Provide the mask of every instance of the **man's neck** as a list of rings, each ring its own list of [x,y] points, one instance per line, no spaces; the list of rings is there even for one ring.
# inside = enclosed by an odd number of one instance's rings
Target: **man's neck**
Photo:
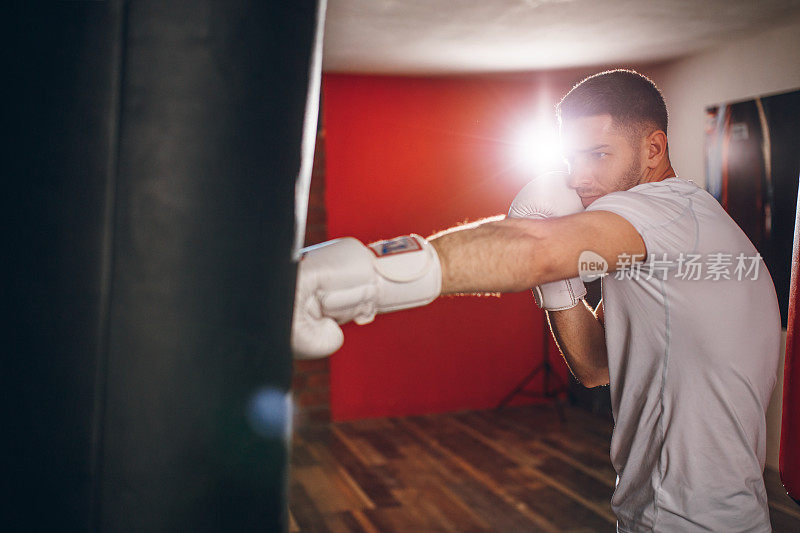
[[[653,168],[648,168],[640,180],[639,184],[661,181],[668,178],[676,177],[676,173],[672,167],[668,157],[664,157],[657,167]]]

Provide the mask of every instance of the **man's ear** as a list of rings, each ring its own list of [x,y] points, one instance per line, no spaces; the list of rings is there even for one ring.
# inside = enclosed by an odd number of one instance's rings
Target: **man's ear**
[[[649,134],[646,139],[646,166],[649,168],[656,168],[667,153],[667,137],[665,132],[657,129]]]

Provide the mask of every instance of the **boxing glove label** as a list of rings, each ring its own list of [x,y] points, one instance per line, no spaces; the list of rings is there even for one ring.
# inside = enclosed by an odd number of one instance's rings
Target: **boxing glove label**
[[[402,236],[389,240],[379,241],[371,244],[368,246],[377,257],[381,257],[410,252],[422,250],[420,243],[413,236]]]

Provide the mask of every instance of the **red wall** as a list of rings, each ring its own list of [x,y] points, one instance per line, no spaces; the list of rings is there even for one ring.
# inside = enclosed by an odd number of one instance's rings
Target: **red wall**
[[[323,84],[326,139],[326,199],[329,238],[350,235],[367,242],[413,232],[426,235],[458,223],[506,212],[515,194],[533,175],[513,166],[511,154],[517,131],[540,111],[552,116],[552,105],[570,84],[562,81],[554,87],[545,80],[473,78],[421,78],[342,75],[325,75]],[[541,358],[542,313],[536,308],[529,292],[494,297],[445,297],[423,308],[381,315],[370,326],[345,325],[345,346],[331,358],[331,407],[333,420],[414,414],[493,407]],[[556,349],[550,348],[560,374],[567,371]]]

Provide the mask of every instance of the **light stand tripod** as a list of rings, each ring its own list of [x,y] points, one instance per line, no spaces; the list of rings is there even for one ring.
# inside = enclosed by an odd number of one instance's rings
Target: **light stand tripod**
[[[567,384],[563,378],[553,370],[550,360],[550,351],[549,332],[547,326],[547,317],[545,316],[543,323],[542,348],[543,360],[526,375],[514,389],[505,396],[497,406],[495,410],[499,411],[506,407],[511,400],[518,395],[549,400],[555,400],[555,404],[559,417],[562,422],[566,420],[562,404],[559,398],[560,394],[567,391]],[[541,372],[543,377],[543,387],[541,392],[530,391],[524,388]],[[552,388],[550,382],[554,382]]]

